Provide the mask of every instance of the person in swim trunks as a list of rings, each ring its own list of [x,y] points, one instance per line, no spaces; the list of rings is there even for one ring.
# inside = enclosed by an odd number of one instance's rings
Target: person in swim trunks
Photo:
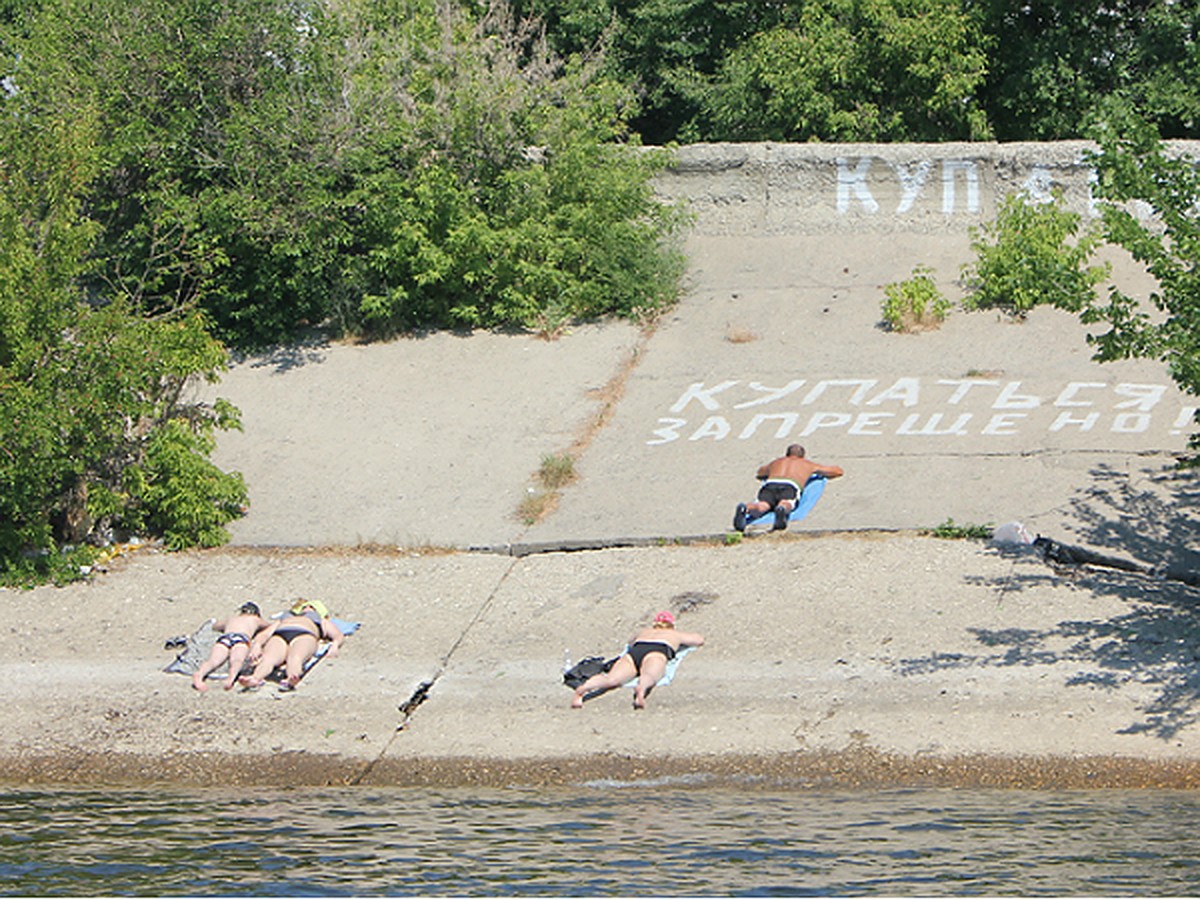
[[[787,447],[785,455],[759,467],[755,476],[763,482],[755,501],[737,504],[733,523],[736,531],[744,532],[748,522],[773,510],[775,519],[773,530],[787,529],[788,517],[795,506],[803,487],[812,475],[819,474],[827,478],[841,477],[845,473],[841,467],[816,463],[806,458],[805,448],[797,443]]]
[[[632,679],[638,679],[634,691],[633,705],[636,710],[645,708],[647,695],[665,673],[667,663],[674,658],[681,647],[698,647],[704,644],[703,635],[675,630],[675,618],[670,612],[664,611],[657,614],[651,627],[642,629],[634,636],[626,653],[620,656],[609,671],[594,675],[576,689],[571,704],[572,708],[582,708],[585,696],[594,692],[603,692],[619,686]]]
[[[240,607],[235,615],[214,623],[214,629],[222,633],[217,639],[208,658],[193,675],[192,684],[197,691],[206,692],[208,688],[205,680],[210,673],[228,660],[229,672],[223,684],[225,690],[231,689],[251,651],[253,637],[269,624],[261,615],[260,608],[254,602],[247,602]]]
[[[302,678],[306,664],[315,654],[322,639],[332,641],[328,654],[331,658],[337,655],[345,637],[331,619],[327,608],[320,601],[303,599],[296,602],[285,617],[275,620],[255,637],[251,656],[257,663],[252,673],[238,679],[244,688],[255,689],[262,686],[267,678],[279,666],[285,666],[285,677],[280,690],[294,690]]]

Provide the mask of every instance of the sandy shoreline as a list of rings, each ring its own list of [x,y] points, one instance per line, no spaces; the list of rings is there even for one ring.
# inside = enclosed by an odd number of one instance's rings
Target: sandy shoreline
[[[973,756],[939,758],[907,757],[863,749],[835,752],[753,757],[738,756],[630,758],[607,755],[536,759],[438,758],[368,762],[301,752],[250,757],[230,754],[107,755],[2,758],[3,785],[146,787],[165,784],[189,788],[253,787],[280,788],[307,786],[413,788],[434,787],[572,787],[598,783],[749,790],[869,790],[915,788],[1035,790],[1200,790],[1200,761],[1161,761],[1121,757],[1035,757]]]

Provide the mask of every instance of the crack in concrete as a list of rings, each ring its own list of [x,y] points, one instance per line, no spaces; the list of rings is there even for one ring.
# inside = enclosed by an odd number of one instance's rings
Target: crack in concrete
[[[370,760],[350,782],[352,784],[361,784],[389,752],[397,738],[410,724],[418,708],[428,701],[433,690],[437,683],[445,673],[453,657],[468,635],[489,609],[502,586],[520,560],[515,557],[499,578],[483,602],[440,661],[437,669],[432,676],[424,680],[413,690],[408,699],[397,706],[402,718],[391,735],[374,759]]]
[[[650,340],[657,328],[657,319],[642,325],[635,345],[618,365],[614,373],[602,387],[586,392],[599,402],[599,407],[592,416],[587,419],[566,450],[565,455],[573,464],[585,453],[597,436],[611,421],[627,387],[630,376],[645,354]],[[563,489],[555,488],[541,493],[545,500],[542,506],[532,513],[526,529],[548,518],[556,508]],[[574,473],[569,481],[577,480]]]

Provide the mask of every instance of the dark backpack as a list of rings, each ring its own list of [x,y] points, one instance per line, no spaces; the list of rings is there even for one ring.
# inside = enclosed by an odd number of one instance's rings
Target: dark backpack
[[[565,671],[563,677],[564,684],[573,689],[577,688],[594,675],[610,671],[618,657],[606,660],[598,656],[590,656],[582,659],[572,667]]]

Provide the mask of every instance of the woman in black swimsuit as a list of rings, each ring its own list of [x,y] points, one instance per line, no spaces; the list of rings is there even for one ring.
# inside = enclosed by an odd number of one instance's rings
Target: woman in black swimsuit
[[[292,607],[288,616],[275,621],[255,637],[251,657],[258,660],[253,673],[238,680],[246,688],[259,688],[275,669],[281,665],[285,667],[285,679],[281,685],[280,690],[294,690],[303,675],[305,664],[313,657],[322,639],[331,640],[330,657],[336,656],[345,637],[331,620],[327,609],[318,601],[300,600]]]
[[[636,677],[637,683],[634,692],[633,706],[637,709],[645,708],[647,694],[665,673],[667,664],[681,647],[698,647],[704,644],[704,637],[697,633],[676,631],[674,615],[665,611],[657,614],[652,627],[643,629],[631,641],[628,651],[620,656],[609,671],[593,676],[577,688],[572,700],[572,708],[582,708],[585,696],[594,692],[603,692],[619,686]]]

